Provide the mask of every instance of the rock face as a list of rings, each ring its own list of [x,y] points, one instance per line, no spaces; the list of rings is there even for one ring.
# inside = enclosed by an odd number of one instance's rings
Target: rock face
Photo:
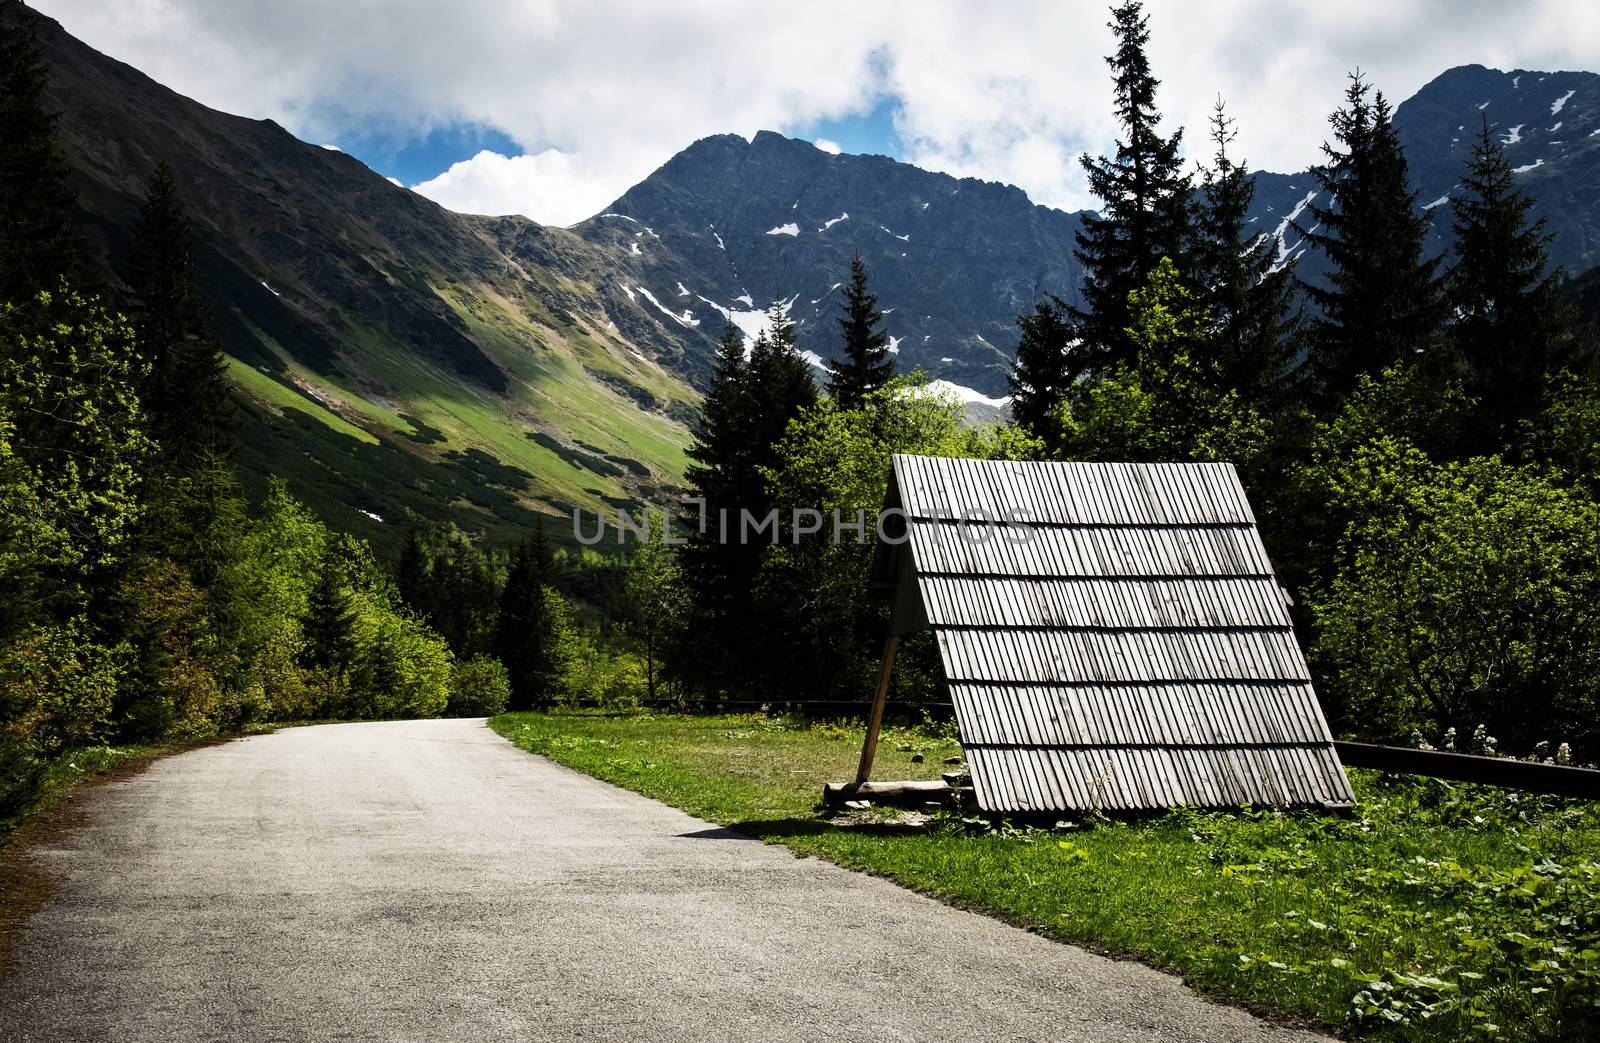
[[[761,131],[752,141],[726,134],[697,141],[577,230],[587,240],[624,249],[626,266],[613,280],[656,318],[708,352],[727,315],[751,331],[772,299],[787,301],[800,327],[799,346],[824,358],[837,351],[840,284],[847,278],[852,254],[862,254],[904,372],[918,368],[990,396],[1002,395],[1015,341],[1015,318],[1047,291],[1073,297],[1082,272],[1071,251],[1078,217],[1033,204],[1019,188],[929,172],[879,156],[830,155],[805,142]]]

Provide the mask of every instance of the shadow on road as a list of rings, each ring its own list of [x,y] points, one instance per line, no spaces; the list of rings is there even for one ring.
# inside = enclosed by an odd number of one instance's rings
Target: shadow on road
[[[848,821],[793,817],[782,819],[752,820],[680,834],[681,838],[704,840],[776,840],[817,835],[835,832],[882,836],[899,836],[926,832],[926,824],[891,821],[855,820]]]

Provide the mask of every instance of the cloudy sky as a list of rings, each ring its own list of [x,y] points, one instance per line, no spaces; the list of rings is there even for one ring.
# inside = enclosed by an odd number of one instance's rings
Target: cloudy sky
[[[94,47],[217,109],[277,121],[307,141],[335,145],[454,210],[523,214],[545,223],[569,224],[597,212],[691,141],[708,134],[772,129],[842,151],[882,153],[935,170],[1018,184],[1037,201],[1071,210],[1090,205],[1076,156],[1110,149],[1107,5],[1073,0],[837,2],[533,0],[34,0],[35,6]],[[1219,94],[1238,120],[1237,150],[1257,169],[1298,170],[1314,160],[1348,70],[1358,65],[1397,102],[1449,67],[1473,62],[1503,68],[1600,70],[1600,3],[1553,0],[1183,0],[1153,0],[1150,51],[1168,124],[1189,127],[1190,155],[1201,155],[1206,115]]]

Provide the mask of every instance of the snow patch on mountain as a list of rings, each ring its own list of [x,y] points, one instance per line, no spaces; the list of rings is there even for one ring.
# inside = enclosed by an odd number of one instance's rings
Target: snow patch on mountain
[[[636,224],[639,222],[634,218],[624,214],[612,212],[606,212],[599,215],[601,217],[607,217],[618,218],[632,222]]]
[[[719,249],[726,250],[725,244],[720,236],[715,229],[714,225],[710,226]]]
[[[1563,125],[1565,121],[1557,121],[1555,124],[1548,128],[1548,133],[1553,133],[1559,131]]]
[[[1305,211],[1317,194],[1317,190],[1312,190],[1307,193],[1287,216],[1280,221],[1274,233],[1274,238],[1277,244],[1277,257],[1272,267],[1275,271],[1290,261],[1293,248],[1286,240],[1287,234],[1295,220]]]
[[[901,235],[893,232],[885,226],[880,225],[879,228],[891,236],[902,241],[909,242],[910,238],[909,234]]]
[[[902,338],[890,335],[888,339],[886,350],[890,353],[895,354],[900,353],[899,344]]]
[[[1538,167],[1543,165],[1544,162],[1542,158],[1538,158],[1533,163],[1513,168],[1513,173],[1523,173],[1531,171]]]
[[[678,292],[678,296],[689,296],[691,293],[680,280],[676,284]]]
[[[636,256],[642,256],[642,251],[637,241],[630,242],[630,254]]]
[[[700,321],[694,317],[692,311],[685,309],[681,314],[673,311],[661,303],[649,289],[639,285],[636,289],[658,310],[686,328],[694,328],[700,326]]]
[[[834,225],[849,218],[848,212],[842,212],[838,217],[828,219],[822,226],[818,228],[818,232],[825,232]]]
[[[1477,106],[1477,108],[1481,111],[1487,108],[1491,102],[1488,99]]]
[[[941,378],[932,381],[922,386],[920,390],[927,393],[952,396],[964,404],[979,404],[998,409],[1003,408],[1010,402],[1009,396],[994,398],[986,396],[976,390]]]
[[[1555,115],[1560,113],[1568,100],[1577,92],[1573,89],[1554,101],[1551,105],[1550,114]]]
[[[266,282],[263,280],[259,283],[276,297],[282,297],[281,293],[273,288]]]
[[[828,363],[819,355],[813,351],[808,350],[804,350],[799,353],[803,359],[813,366],[821,370],[828,371],[829,369]]]
[[[770,236],[777,235],[785,235],[797,237],[799,233],[798,225],[792,221],[775,227],[768,230],[765,234]]]
[[[1447,193],[1437,199],[1429,203],[1425,204],[1422,208],[1425,212],[1443,205],[1449,201],[1450,195]]]
[[[1518,124],[1509,128],[1507,133],[1501,140],[1502,145],[1513,145],[1518,143],[1521,139],[1521,131],[1525,124]]]
[[[753,299],[749,294],[744,294],[734,298],[735,300],[744,303],[747,307],[752,308],[754,307]]]

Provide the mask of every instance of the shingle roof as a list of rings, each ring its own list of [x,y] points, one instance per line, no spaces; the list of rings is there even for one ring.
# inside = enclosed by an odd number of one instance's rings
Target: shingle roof
[[[886,507],[904,512],[905,541],[880,541],[873,578],[896,591],[890,627],[898,634],[930,626],[935,632],[979,803],[991,811],[1142,810],[1182,805],[1344,805],[1352,799],[1278,585],[1237,475],[1229,464],[1099,464],[960,460],[896,455]],[[989,520],[961,521],[964,512],[979,511]]]

